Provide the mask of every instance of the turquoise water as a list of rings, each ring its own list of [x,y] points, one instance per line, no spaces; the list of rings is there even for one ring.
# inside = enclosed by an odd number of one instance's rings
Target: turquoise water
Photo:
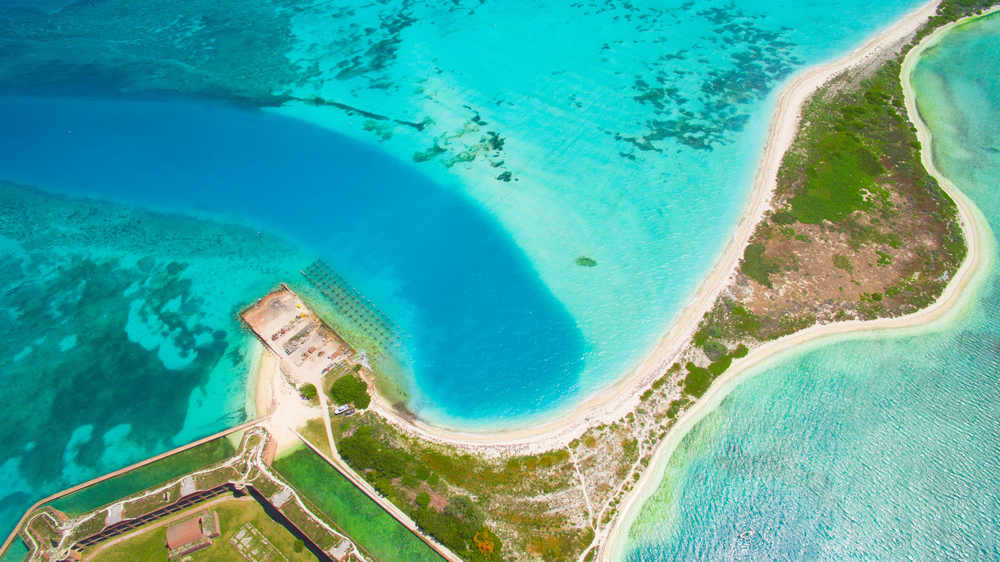
[[[441,561],[441,557],[424,542],[396,520],[310,449],[303,447],[290,455],[276,460],[273,467],[291,484],[313,502],[358,544],[381,562],[395,562]]]
[[[47,495],[245,421],[244,394],[246,375],[252,360],[247,347],[252,339],[236,320],[236,311],[273,285],[275,277],[291,274],[304,257],[293,246],[276,240],[263,241],[256,233],[227,225],[153,213],[126,206],[60,197],[0,182],[0,318],[0,335],[6,343],[0,358],[0,401],[0,481],[5,482],[0,503],[0,523],[8,530],[30,504]]]
[[[17,0],[0,3],[0,179],[28,187],[3,184],[0,229],[0,332],[11,344],[1,357],[0,526],[9,525],[38,497],[243,421],[245,381],[255,345],[235,320],[235,312],[281,280],[297,282],[302,266],[321,256],[413,336],[401,354],[410,408],[431,422],[461,428],[516,427],[557,415],[619,378],[643,356],[690,298],[730,236],[749,193],[778,87],[800,68],[839,56],[917,4],[916,0],[852,0],[831,11],[826,3],[689,1],[564,4],[388,0],[378,3],[195,0],[71,2]],[[597,260],[594,268],[575,264],[580,255]]]
[[[17,537],[8,549],[8,550],[0,560],[0,562],[23,562],[27,557],[30,551],[21,539]]]
[[[1000,555],[1000,408],[1000,275],[996,245],[991,245],[993,268],[966,313],[931,334],[918,329],[888,337],[871,334],[824,343],[781,357],[758,369],[686,437],[665,469],[662,483],[640,512],[628,536],[627,560],[731,559],[812,560],[996,560]],[[939,168],[979,205],[994,232],[1000,227],[1000,55],[1000,17],[957,28],[923,56],[912,76],[919,108],[934,136],[933,152]]]

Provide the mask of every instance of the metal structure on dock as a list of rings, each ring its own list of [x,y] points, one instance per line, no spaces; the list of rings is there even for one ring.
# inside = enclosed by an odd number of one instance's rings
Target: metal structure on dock
[[[337,310],[365,332],[381,349],[374,351],[380,355],[383,350],[393,346],[398,349],[409,335],[385,314],[321,260],[316,260],[301,273],[324,295]]]

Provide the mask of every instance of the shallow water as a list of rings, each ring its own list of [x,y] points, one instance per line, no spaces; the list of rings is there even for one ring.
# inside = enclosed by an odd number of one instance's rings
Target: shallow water
[[[1000,363],[1000,261],[993,244],[993,271],[966,313],[937,333],[921,333],[920,328],[894,337],[871,335],[843,338],[786,355],[756,370],[686,437],[665,470],[661,485],[641,509],[628,537],[627,560],[711,559],[850,560],[996,560],[1000,554],[1000,460]],[[1000,150],[1000,17],[958,27],[920,60],[913,77],[919,108],[934,136],[934,153],[938,167],[980,206],[994,232],[1000,227]]]
[[[0,562],[23,562],[27,557],[30,551],[20,538],[16,538],[1,559],[0,557]]]
[[[303,258],[296,249],[283,242],[263,241],[253,232],[216,223],[155,214],[123,206],[55,196],[0,183],[0,318],[0,335],[7,344],[0,358],[0,401],[0,478],[5,484],[0,507],[0,521],[7,528],[37,499],[244,421],[244,392],[250,360],[246,355],[250,336],[236,321],[235,312],[272,286],[275,276],[287,275]]]

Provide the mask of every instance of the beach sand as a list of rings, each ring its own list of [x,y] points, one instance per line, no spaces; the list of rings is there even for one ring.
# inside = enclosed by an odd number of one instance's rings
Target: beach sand
[[[322,408],[311,405],[301,399],[298,391],[281,370],[278,358],[269,349],[263,349],[256,384],[255,400],[257,411],[260,417],[268,416],[261,424],[271,433],[277,447],[277,455],[300,446],[300,441],[294,431],[302,428],[311,420],[322,418]]]

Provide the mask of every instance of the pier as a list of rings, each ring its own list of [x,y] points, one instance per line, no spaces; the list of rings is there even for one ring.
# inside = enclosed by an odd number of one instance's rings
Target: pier
[[[323,294],[334,308],[357,326],[381,348],[372,351],[378,354],[391,347],[398,349],[409,335],[383,312],[340,276],[322,260],[316,260],[301,272],[311,284]]]

